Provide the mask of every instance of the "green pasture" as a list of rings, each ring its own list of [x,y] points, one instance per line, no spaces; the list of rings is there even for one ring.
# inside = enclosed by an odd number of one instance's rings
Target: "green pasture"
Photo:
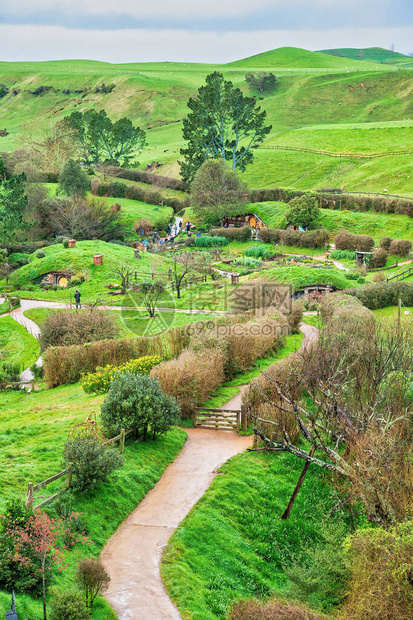
[[[40,354],[40,349],[38,341],[35,337],[29,334],[27,330],[10,316],[4,316],[0,318],[0,363],[5,362],[19,365],[22,371],[36,361]]]

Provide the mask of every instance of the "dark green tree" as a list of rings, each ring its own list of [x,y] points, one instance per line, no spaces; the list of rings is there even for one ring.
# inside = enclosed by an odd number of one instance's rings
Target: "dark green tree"
[[[194,179],[191,185],[191,204],[197,217],[210,221],[214,224],[218,221],[222,224],[224,218],[245,213],[246,207],[246,199],[247,187],[241,181],[235,171],[231,170],[225,162],[221,159],[212,159],[204,162],[195,174]]]
[[[277,81],[276,76],[272,73],[263,72],[255,73],[249,73],[245,74],[245,81],[248,83],[251,90],[258,89],[262,93],[266,90],[271,90],[275,85]]]
[[[24,221],[24,213],[28,203],[28,198],[25,191],[26,176],[24,173],[17,175],[13,175],[7,176],[5,166],[4,159],[0,156],[0,239],[4,242],[14,241],[17,232],[27,230],[32,225]]]
[[[207,76],[205,85],[199,88],[197,98],[190,98],[188,102],[189,113],[183,122],[183,138],[187,141],[187,145],[179,151],[185,158],[181,163],[181,177],[187,181],[191,181],[199,167],[208,159],[220,158],[230,161],[233,170],[237,169],[244,171],[247,165],[253,161],[253,148],[263,141],[265,137],[271,130],[271,126],[265,126],[266,112],[261,110],[257,105],[255,97],[245,97],[240,89],[233,86],[232,82],[226,81],[221,73],[215,72]]]
[[[286,214],[286,218],[288,223],[295,226],[308,227],[318,218],[320,212],[315,198],[304,195],[293,199],[289,203],[289,209]]]
[[[74,112],[64,120],[64,124],[71,129],[75,129],[78,143],[81,150],[84,161],[98,163],[106,160],[112,163],[130,164],[134,158],[138,155],[146,144],[146,133],[138,127],[134,127],[130,119],[124,117],[113,123],[104,110],[89,110],[83,113],[78,111]]]
[[[72,159],[69,159],[64,166],[58,178],[59,187],[63,194],[71,196],[75,199],[83,198],[90,189],[90,179],[79,164]]]

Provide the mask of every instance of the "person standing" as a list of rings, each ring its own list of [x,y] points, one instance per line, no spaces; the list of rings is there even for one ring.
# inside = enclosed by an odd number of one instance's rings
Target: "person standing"
[[[81,294],[80,292],[77,288],[74,294],[75,301],[76,305],[76,309],[81,308],[81,302],[80,304]]]
[[[171,234],[171,225],[169,222],[167,230],[168,233],[168,236],[172,235]]]
[[[190,222],[188,221],[186,224],[186,232],[189,233],[191,226]]]

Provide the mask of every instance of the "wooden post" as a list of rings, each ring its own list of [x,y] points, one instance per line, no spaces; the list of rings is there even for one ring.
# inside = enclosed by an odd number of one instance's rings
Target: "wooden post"
[[[29,481],[27,491],[26,508],[33,510],[34,499],[33,490],[33,483]]]
[[[399,292],[398,305],[398,326],[400,329],[401,325],[401,296]]]
[[[247,430],[247,410],[246,405],[241,405],[241,431],[246,432]]]
[[[299,492],[306,475],[310,462],[306,461],[299,479],[291,497],[287,507],[281,517],[281,519],[285,520],[289,517],[294,504],[296,498]],[[315,452],[315,446],[312,446],[309,456],[312,457]]]
[[[71,486],[72,476],[73,467],[73,463],[69,463],[68,467],[68,471],[66,479],[66,489],[70,489]]]
[[[122,453],[124,452],[125,438],[125,429],[122,428],[121,431],[120,435],[119,448],[119,452]]]

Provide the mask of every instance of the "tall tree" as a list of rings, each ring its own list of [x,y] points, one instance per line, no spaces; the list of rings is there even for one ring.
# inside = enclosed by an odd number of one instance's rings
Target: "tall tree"
[[[117,162],[127,165],[138,155],[146,144],[146,133],[138,127],[134,127],[130,119],[124,117],[113,123],[104,110],[99,111],[89,110],[83,113],[75,111],[63,121],[66,126],[75,130],[77,141],[85,161],[98,163],[106,159],[113,163]]]
[[[24,214],[28,201],[25,191],[25,185],[26,177],[24,173],[17,175],[11,175],[8,179],[7,177],[4,163],[4,159],[0,157],[0,239],[4,242],[12,241],[15,237],[16,233],[21,230],[27,230],[30,226],[24,219]]]
[[[222,225],[223,218],[241,214],[245,212],[246,198],[247,187],[241,182],[236,172],[229,169],[225,161],[218,159],[205,161],[195,174],[194,179],[191,185],[191,201],[195,214],[199,217],[210,221],[215,224],[218,219]]]
[[[83,198],[90,189],[90,179],[78,163],[71,159],[69,159],[66,163],[61,172],[58,179],[59,187],[64,194],[71,196],[76,200],[79,198]]]
[[[180,162],[182,178],[187,181],[192,180],[195,173],[205,160],[219,157],[231,162],[233,171],[237,168],[244,172],[247,165],[253,161],[253,154],[252,149],[260,143],[271,130],[271,125],[265,126],[266,113],[257,106],[255,97],[245,97],[240,89],[233,86],[232,82],[226,81],[221,73],[215,72],[207,76],[205,85],[198,90],[198,97],[189,99],[188,104],[190,111],[187,118],[183,120],[183,138],[188,141],[187,145],[179,151],[184,157],[184,161]]]

